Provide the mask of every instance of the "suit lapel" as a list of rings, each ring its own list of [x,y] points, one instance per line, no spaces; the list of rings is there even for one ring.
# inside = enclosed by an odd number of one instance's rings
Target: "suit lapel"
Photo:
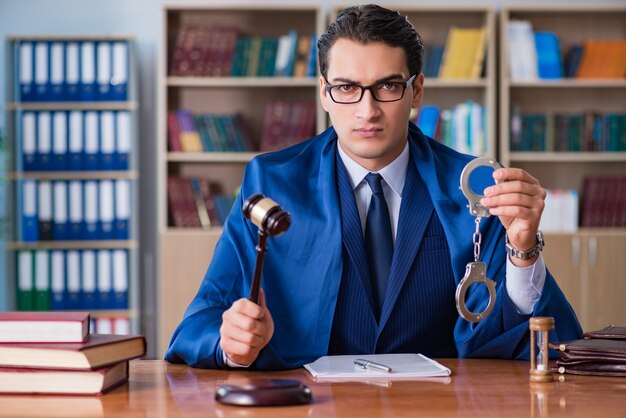
[[[365,255],[365,248],[363,234],[358,211],[353,191],[348,174],[337,152],[336,162],[337,170],[337,179],[341,211],[342,229],[342,241],[353,264],[362,285],[374,318],[377,317],[370,277]]]
[[[415,167],[412,158],[407,167],[407,175],[403,192],[398,224],[396,240],[387,290],[378,330],[379,335],[387,322],[412,265],[433,212],[433,206],[428,192]]]

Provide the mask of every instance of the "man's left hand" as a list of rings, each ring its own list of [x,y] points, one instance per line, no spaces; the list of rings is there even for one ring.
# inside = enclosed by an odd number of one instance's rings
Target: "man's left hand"
[[[514,168],[502,168],[494,171],[493,178],[502,183],[486,188],[484,192],[485,197],[481,199],[480,204],[489,209],[492,215],[497,215],[505,228],[511,245],[516,249],[525,250],[533,248],[537,243],[536,234],[545,204],[546,192],[541,186],[538,180],[522,169]],[[533,264],[535,259],[526,262],[518,263],[524,260],[512,260],[516,265],[521,266]]]

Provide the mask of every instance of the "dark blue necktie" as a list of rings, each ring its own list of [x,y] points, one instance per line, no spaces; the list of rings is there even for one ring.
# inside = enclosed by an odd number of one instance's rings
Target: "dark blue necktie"
[[[376,173],[369,173],[365,178],[373,193],[367,214],[365,233],[365,244],[373,291],[374,289],[374,298],[378,305],[378,315],[380,315],[385,298],[393,253],[393,246],[390,215],[381,184],[382,176]]]

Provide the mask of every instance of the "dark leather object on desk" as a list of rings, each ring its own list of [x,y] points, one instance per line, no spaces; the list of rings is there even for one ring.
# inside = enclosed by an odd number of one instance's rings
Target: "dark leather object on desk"
[[[565,364],[557,359],[556,366],[553,371],[563,374],[564,373],[584,375],[626,377],[626,363],[589,362],[583,362],[576,364]]]
[[[584,333],[582,338],[589,339],[619,339],[626,340],[626,327],[610,325],[602,329]]]
[[[215,394],[215,400],[224,404],[243,406],[281,406],[305,404],[312,402],[312,394],[310,388],[297,380],[281,379],[253,379],[247,384],[224,384],[218,388]]]

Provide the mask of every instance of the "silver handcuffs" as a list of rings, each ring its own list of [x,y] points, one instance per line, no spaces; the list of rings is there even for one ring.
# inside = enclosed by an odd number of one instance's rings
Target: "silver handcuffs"
[[[457,310],[462,318],[470,322],[477,323],[486,317],[493,309],[496,299],[496,282],[486,277],[486,267],[485,263],[479,261],[480,254],[481,236],[479,227],[481,219],[490,216],[489,209],[481,205],[480,200],[485,196],[475,194],[471,189],[469,182],[470,175],[476,168],[484,166],[494,168],[494,170],[503,166],[491,157],[480,157],[473,160],[466,165],[461,173],[460,184],[460,188],[464,195],[468,200],[468,206],[470,214],[476,217],[475,221],[476,227],[473,235],[474,251],[474,262],[467,263],[465,274],[457,286],[455,297]],[[473,313],[467,308],[465,297],[470,286],[476,283],[485,285],[489,292],[489,301],[487,306],[484,311],[477,313]]]

